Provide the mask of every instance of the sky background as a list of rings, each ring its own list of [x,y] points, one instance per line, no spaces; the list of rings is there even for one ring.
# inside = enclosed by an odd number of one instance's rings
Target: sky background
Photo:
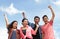
[[[23,10],[25,13],[27,18],[30,22],[34,23],[34,16],[39,16],[41,19],[39,24],[41,25],[45,24],[44,23],[42,19],[42,16],[45,15],[47,15],[49,18],[50,20],[51,16],[51,12],[49,8],[48,7],[50,4],[53,8],[55,13],[54,26],[53,24],[54,31],[55,39],[60,39],[60,0],[0,0],[0,39],[8,39],[7,29],[6,28],[6,24],[4,19],[4,15],[3,17],[4,13],[6,13],[9,20],[9,22],[10,24],[13,20],[17,20],[18,22],[18,30],[21,26],[21,20],[23,19],[22,14]]]

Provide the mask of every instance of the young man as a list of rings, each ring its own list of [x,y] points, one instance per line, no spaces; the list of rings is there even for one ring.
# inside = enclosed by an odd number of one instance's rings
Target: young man
[[[35,29],[37,26],[35,25],[39,25],[40,27],[39,23],[40,19],[37,15],[36,17],[35,15],[34,20],[35,23],[30,23],[29,21],[28,25],[31,26],[35,31]],[[42,37],[41,28],[39,27],[37,31],[36,35],[32,35],[33,37],[33,39],[42,39]],[[26,19],[24,12],[22,14],[24,19],[25,17]]]
[[[44,15],[42,18],[44,22],[45,23],[42,27],[43,39],[55,39],[54,36],[53,25],[53,23],[55,15],[53,10],[51,6],[49,6],[47,7],[51,10],[52,14],[52,17],[49,22],[48,19],[47,15]]]

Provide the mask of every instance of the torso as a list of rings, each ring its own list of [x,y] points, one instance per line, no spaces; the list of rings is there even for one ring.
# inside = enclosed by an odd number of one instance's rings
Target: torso
[[[44,38],[42,39],[54,39],[54,34],[52,25],[49,24],[51,23],[47,23],[47,24],[42,26],[42,30],[44,35]]]
[[[32,35],[33,37],[33,39],[40,39],[39,28],[38,29],[36,35]],[[34,23],[34,29],[33,27],[34,31],[36,29],[36,25]]]
[[[19,34],[20,36],[20,31],[17,29],[10,29],[9,33],[8,33],[9,35],[8,39],[19,39],[20,38]]]

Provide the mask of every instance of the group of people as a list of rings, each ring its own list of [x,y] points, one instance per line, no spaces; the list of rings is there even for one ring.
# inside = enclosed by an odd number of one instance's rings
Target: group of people
[[[51,10],[52,14],[52,18],[51,18],[49,22],[48,20],[48,16],[46,15],[43,16],[42,19],[44,21],[44,25],[39,25],[40,19],[40,17],[39,16],[35,16],[34,19],[34,23],[29,22],[27,18],[26,17],[24,11],[22,14],[23,17],[22,22],[22,27],[21,25],[20,29],[17,29],[18,22],[16,20],[10,23],[9,22],[7,17],[5,13],[4,15],[6,23],[6,27],[8,30],[8,39],[56,39],[54,37],[53,24],[54,19],[55,15],[53,10],[51,6],[49,4],[48,8]]]

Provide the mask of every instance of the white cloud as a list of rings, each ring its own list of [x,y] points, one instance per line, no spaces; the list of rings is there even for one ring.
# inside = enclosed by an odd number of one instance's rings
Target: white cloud
[[[5,29],[1,28],[3,29],[0,28],[0,39],[8,39],[7,29],[3,28]]]
[[[60,0],[59,1],[53,2],[53,4],[58,5],[60,5]]]
[[[5,12],[11,15],[14,14],[25,12],[24,10],[21,11],[14,7],[12,2],[10,6],[6,8],[7,7],[0,7],[0,11]]]
[[[59,37],[60,32],[59,34],[58,32],[54,30],[55,38],[56,39],[60,39],[60,35]]]
[[[40,0],[33,0],[37,3],[40,3],[42,1]]]

